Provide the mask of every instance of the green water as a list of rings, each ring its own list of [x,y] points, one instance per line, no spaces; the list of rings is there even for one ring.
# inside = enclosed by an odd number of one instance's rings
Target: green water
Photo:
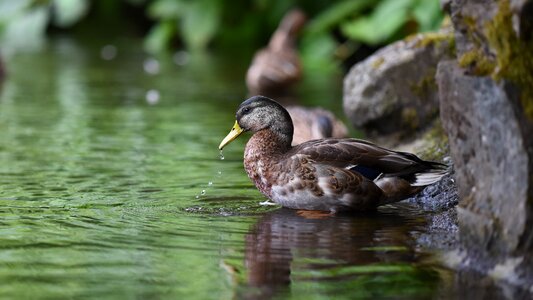
[[[242,169],[242,155],[245,139],[238,140],[225,149],[223,161],[216,147],[233,124],[234,109],[246,96],[243,80],[247,58],[209,54],[190,56],[181,55],[177,65],[172,55],[158,57],[159,71],[146,72],[143,66],[150,67],[150,58],[140,51],[140,43],[117,41],[117,57],[108,61],[100,57],[101,45],[94,46],[59,38],[41,52],[21,54],[7,58],[8,79],[2,83],[0,102],[0,297],[16,299],[33,298],[195,299],[274,298],[304,299],[401,298],[427,298],[433,296],[442,280],[437,270],[423,263],[426,254],[417,247],[413,236],[424,230],[425,219],[408,207],[390,207],[370,215],[334,217],[323,219],[301,216],[293,211],[258,205],[264,199],[250,182]],[[311,73],[296,93],[308,104],[322,103],[338,111],[340,107],[340,80]],[[149,90],[160,96],[147,102]]]

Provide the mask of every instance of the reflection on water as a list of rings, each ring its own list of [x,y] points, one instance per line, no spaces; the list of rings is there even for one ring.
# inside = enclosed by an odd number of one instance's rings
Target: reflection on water
[[[413,216],[405,217],[394,212],[395,208],[386,208],[385,210],[368,215],[344,216],[318,216],[308,212],[281,209],[268,213],[261,217],[246,236],[246,250],[245,263],[247,270],[247,285],[258,289],[244,293],[251,298],[269,298],[274,295],[291,295],[297,298],[299,293],[308,293],[307,289],[312,287],[314,296],[333,297],[384,297],[405,298],[429,296],[434,292],[438,279],[438,273],[429,267],[420,267],[415,264],[420,255],[414,249],[411,234],[414,227],[423,224],[424,220]]]

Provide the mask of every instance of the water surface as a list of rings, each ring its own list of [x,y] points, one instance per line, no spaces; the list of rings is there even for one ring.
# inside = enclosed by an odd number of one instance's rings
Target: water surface
[[[353,216],[323,217],[258,205],[264,199],[250,182],[242,169],[242,154],[245,138],[237,140],[224,150],[225,160],[219,160],[218,144],[233,125],[234,109],[246,96],[243,80],[247,59],[229,56],[177,54],[153,58],[141,53],[139,42],[116,41],[117,55],[112,60],[101,59],[102,44],[86,44],[67,39],[56,39],[41,52],[22,54],[7,59],[9,78],[2,84],[0,100],[0,286],[0,298],[111,298],[232,299],[236,298],[341,299],[386,297],[411,299],[432,297],[442,284],[441,270],[426,263],[428,254],[416,246],[415,236],[424,230],[425,220],[416,210],[403,205],[387,207],[376,213]],[[322,104],[338,112],[340,108],[340,78],[311,73],[296,93],[304,104]]]

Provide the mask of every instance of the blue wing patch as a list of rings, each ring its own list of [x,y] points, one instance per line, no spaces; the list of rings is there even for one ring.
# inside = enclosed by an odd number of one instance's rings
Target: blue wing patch
[[[358,165],[351,168],[349,169],[351,170],[359,173],[363,176],[370,180],[374,180],[380,176],[383,173],[379,171],[371,168],[359,165]]]

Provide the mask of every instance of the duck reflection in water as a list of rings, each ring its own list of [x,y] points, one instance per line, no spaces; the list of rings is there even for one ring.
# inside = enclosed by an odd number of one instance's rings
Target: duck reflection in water
[[[244,298],[266,299],[289,292],[291,280],[326,280],[341,281],[354,275],[341,275],[308,279],[295,277],[294,272],[321,271],[358,265],[367,265],[383,263],[409,263],[414,261],[417,255],[409,244],[412,239],[410,235],[414,225],[426,222],[422,218],[404,217],[393,212],[394,208],[385,208],[377,212],[360,215],[340,215],[334,216],[305,211],[297,211],[283,208],[264,215],[246,236],[245,266],[247,270],[247,285],[252,288]],[[391,249],[401,249],[401,251],[384,251],[387,247]]]

